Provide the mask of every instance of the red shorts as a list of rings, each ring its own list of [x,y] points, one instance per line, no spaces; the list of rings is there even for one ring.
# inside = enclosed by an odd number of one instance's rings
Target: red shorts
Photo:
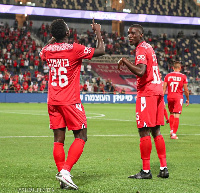
[[[168,102],[168,108],[170,113],[177,113],[181,114],[182,110],[183,100],[183,98],[167,98]]]
[[[154,127],[158,125],[164,125],[164,97],[160,95],[156,95],[158,96],[139,97],[137,98],[136,103],[136,118],[137,126],[138,128],[149,127]]]
[[[74,104],[72,105],[48,105],[48,110],[50,121],[50,129],[57,129],[67,127],[69,131],[70,130],[79,130],[85,128],[87,128],[87,122],[84,108],[82,104]]]

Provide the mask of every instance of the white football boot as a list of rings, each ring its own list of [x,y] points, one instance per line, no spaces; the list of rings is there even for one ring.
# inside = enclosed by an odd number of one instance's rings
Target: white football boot
[[[56,173],[56,179],[62,182],[68,186],[74,189],[78,189],[78,185],[77,187],[73,182],[71,178],[72,177],[69,171],[65,170],[61,170],[57,175]]]

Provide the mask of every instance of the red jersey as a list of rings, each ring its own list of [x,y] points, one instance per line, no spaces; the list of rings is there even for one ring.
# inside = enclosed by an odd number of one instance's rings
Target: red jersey
[[[80,71],[82,59],[91,59],[94,53],[94,48],[86,47],[82,45],[75,43],[71,44],[65,43],[54,43],[56,44],[51,44],[44,47],[40,53],[40,57],[47,62],[48,66],[50,67],[49,71],[48,94],[48,104],[55,105],[68,105],[72,104],[81,103],[80,96],[80,87],[79,89],[80,81]]]
[[[141,63],[146,65],[146,71],[142,77],[137,76],[137,96],[140,97],[146,96],[163,95],[163,90],[161,82],[160,74],[158,66],[157,61],[156,55],[151,45],[144,41],[140,43],[136,48],[135,65],[141,64]]]
[[[168,90],[168,97],[171,98],[181,98],[179,97],[183,98],[183,85],[188,83],[186,75],[183,74],[179,72],[172,72],[168,74],[165,77],[164,82],[168,83],[167,84]]]

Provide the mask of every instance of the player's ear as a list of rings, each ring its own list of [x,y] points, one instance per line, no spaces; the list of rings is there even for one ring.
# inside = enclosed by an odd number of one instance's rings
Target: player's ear
[[[143,32],[140,36],[142,39],[144,34],[143,35]]]
[[[67,38],[68,37],[70,36],[70,32],[68,30],[66,33]]]

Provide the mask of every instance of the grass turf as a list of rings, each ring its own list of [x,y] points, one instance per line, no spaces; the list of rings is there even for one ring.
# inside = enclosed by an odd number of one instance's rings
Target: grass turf
[[[84,104],[85,109],[88,120],[88,140],[85,146],[84,151],[80,159],[70,172],[74,176],[73,181],[80,188],[75,192],[87,193],[116,193],[131,193],[135,192],[146,193],[157,193],[161,192],[165,193],[200,192],[199,188],[200,176],[200,155],[199,151],[200,143],[200,121],[199,117],[200,111],[200,105],[191,104],[189,107],[183,107],[183,112],[180,118],[180,126],[177,134],[180,139],[172,141],[169,137],[169,125],[165,125],[161,130],[166,143],[168,168],[170,173],[169,179],[161,179],[156,177],[159,172],[159,162],[153,140],[152,141],[153,145],[151,157],[151,169],[153,176],[153,180],[141,180],[127,179],[128,176],[139,172],[142,166],[139,148],[139,138],[136,126],[135,117],[135,106],[132,104]],[[60,190],[58,181],[55,180],[55,175],[57,171],[52,155],[53,143],[53,135],[52,130],[48,129],[49,123],[46,104],[6,104],[0,103],[0,145],[1,149],[0,153],[1,157],[0,162],[0,192],[67,192],[64,190]],[[66,137],[65,147],[66,153],[73,140],[72,132],[67,132]],[[37,188],[50,188],[48,189],[35,189]],[[67,190],[69,192],[74,192],[73,190]]]

